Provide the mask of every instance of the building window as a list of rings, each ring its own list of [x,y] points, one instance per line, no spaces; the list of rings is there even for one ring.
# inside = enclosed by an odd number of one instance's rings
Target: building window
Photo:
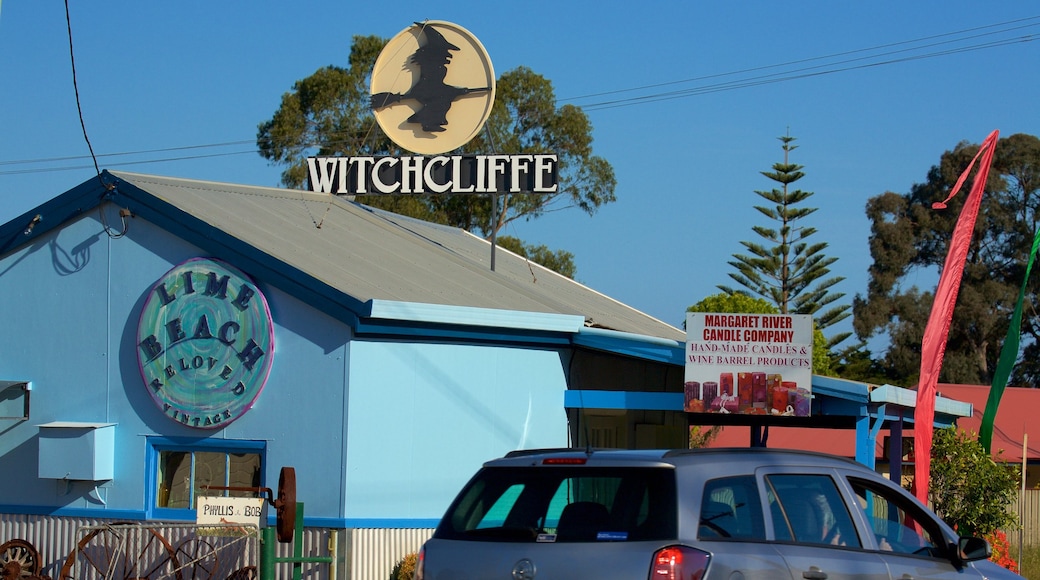
[[[152,515],[193,517],[197,498],[201,496],[234,497],[260,497],[258,492],[251,490],[209,489],[213,487],[263,488],[264,460],[264,442],[221,440],[180,444],[174,440],[154,438],[149,446],[150,482],[150,504]],[[167,510],[186,510],[181,515]]]

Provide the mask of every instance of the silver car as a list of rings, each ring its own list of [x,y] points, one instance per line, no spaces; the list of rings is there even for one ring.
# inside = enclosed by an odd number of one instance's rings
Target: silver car
[[[806,579],[1021,578],[987,561],[991,549],[984,539],[959,537],[910,494],[861,464],[843,458],[803,451],[746,448],[689,450],[565,450],[519,451],[485,464],[459,494],[420,553],[416,580],[572,580],[576,578],[615,579]]]

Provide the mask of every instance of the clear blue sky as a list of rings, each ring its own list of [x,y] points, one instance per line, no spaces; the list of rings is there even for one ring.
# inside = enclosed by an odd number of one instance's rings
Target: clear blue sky
[[[783,158],[777,138],[789,131],[799,147],[790,159],[806,167],[799,188],[816,193],[805,205],[820,209],[803,223],[819,228],[814,240],[827,242],[846,302],[866,292],[869,224],[863,212],[868,198],[887,191],[906,193],[958,141],[981,142],[991,130],[1040,135],[1040,5],[1026,1],[816,2],[664,2],[558,1],[504,2],[180,1],[70,1],[73,46],[84,121],[101,168],[266,186],[277,186],[281,168],[271,166],[255,152],[256,125],[270,118],[293,83],[327,64],[346,65],[352,36],[374,34],[389,38],[419,19],[449,20],[466,28],[483,41],[498,74],[524,64],[552,81],[561,102],[586,106],[594,128],[594,150],[616,168],[618,201],[590,217],[574,209],[513,226],[506,234],[575,253],[579,282],[671,324],[682,326],[685,308],[730,283],[728,259],[742,251],[741,240],[755,240],[752,225],[772,225],[751,207],[762,200],[753,192],[775,184],[759,174]],[[64,3],[54,0],[6,0],[0,8],[0,224],[94,176],[74,97]],[[934,289],[934,278],[922,273],[922,288]]]

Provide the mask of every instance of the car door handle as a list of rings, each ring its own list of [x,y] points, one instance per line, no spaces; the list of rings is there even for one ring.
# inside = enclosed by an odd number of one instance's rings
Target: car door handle
[[[811,566],[808,571],[803,571],[802,577],[809,580],[824,580],[829,576],[819,568],[815,566]]]

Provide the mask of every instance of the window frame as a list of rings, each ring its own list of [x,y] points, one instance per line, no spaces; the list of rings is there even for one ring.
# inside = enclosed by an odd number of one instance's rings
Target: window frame
[[[760,484],[755,475],[750,474],[720,476],[706,480],[703,485],[698,518],[697,538],[703,541],[725,541],[764,542],[768,541]],[[733,497],[733,506],[723,501],[732,511],[728,512],[739,525],[732,530],[712,526],[706,522],[705,515],[709,505],[720,500],[714,498],[719,491],[728,489],[732,491],[739,487],[742,488],[746,500],[745,504],[738,504]],[[743,532],[737,535],[723,535],[735,530]],[[707,524],[707,530],[716,530],[716,533],[703,533]]]
[[[267,456],[266,458],[267,442],[255,440],[203,439],[184,439],[160,437],[147,437],[145,467],[146,465],[145,490],[145,511],[147,519],[160,519],[180,521],[194,521],[196,517],[196,508],[175,508],[161,507],[157,505],[158,498],[160,457],[163,452],[205,453],[204,452],[231,454],[257,454],[260,458],[260,487],[266,487]],[[193,480],[196,475],[192,473]]]
[[[951,557],[950,550],[950,540],[939,520],[921,508],[907,496],[905,490],[895,488],[855,474],[848,474],[846,479],[858,507],[870,533],[878,547],[876,551],[889,557],[896,556],[949,561]],[[891,550],[881,548],[878,532],[874,527],[874,519],[860,503],[860,495],[856,488],[860,488],[881,498],[917,523],[928,536],[924,539],[934,544],[934,549],[927,554],[918,554],[898,549],[893,545]],[[899,519],[887,519],[918,534],[913,528],[898,520]]]
[[[775,541],[796,545],[863,550],[864,544],[861,531],[856,522],[856,516],[840,481],[831,473],[806,470],[801,472],[782,471],[764,474],[764,488],[767,493],[766,503],[771,516],[772,533]],[[844,543],[836,544],[825,538],[800,537],[791,520],[793,513],[790,512],[792,499],[804,504],[810,490],[814,490],[824,503],[818,506],[811,506],[820,518],[831,517],[832,521],[828,522],[831,533],[837,533]],[[779,521],[769,497],[774,497],[781,510]],[[791,533],[792,538],[779,538],[778,529],[785,529]],[[797,495],[780,494],[778,489],[799,490]],[[824,520],[819,520],[815,525],[822,525]],[[788,486],[776,487],[784,482]],[[792,482],[800,484],[791,487]]]

